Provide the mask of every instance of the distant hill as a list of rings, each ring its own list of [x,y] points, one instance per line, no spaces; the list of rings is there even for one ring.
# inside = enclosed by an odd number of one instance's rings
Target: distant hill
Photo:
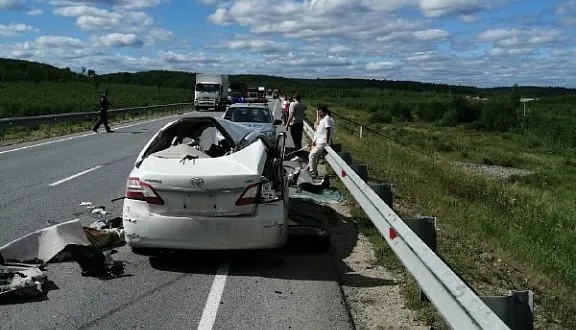
[[[230,75],[230,81],[246,83],[250,86],[264,86],[268,88],[279,88],[283,91],[290,93],[294,91],[319,91],[342,90],[346,91],[367,89],[380,90],[392,90],[416,92],[443,93],[450,93],[471,95],[504,94],[509,93],[512,87],[481,88],[466,86],[403,81],[367,79],[311,79],[291,78],[263,75]],[[74,72],[69,68],[59,68],[46,64],[21,60],[8,59],[0,58],[0,82],[26,81],[38,83],[45,81],[87,81],[89,72],[93,70],[83,68],[81,73]],[[98,75],[98,79],[104,83],[138,85],[192,89],[195,83],[195,73],[179,71],[154,70],[134,73],[122,72]],[[548,97],[576,95],[576,88],[521,86],[517,89],[523,97]],[[353,92],[346,95],[354,95]]]
[[[108,83],[127,84],[138,85],[155,86],[192,89],[195,83],[195,78],[196,74],[188,72],[178,71],[152,70],[153,71],[148,71],[132,73],[124,72],[105,74],[100,76],[104,82]]]
[[[51,65],[35,62],[20,60],[0,58],[0,83],[4,82],[27,81],[31,82],[52,81],[79,81],[85,78],[82,75],[74,72],[69,68],[58,68]]]

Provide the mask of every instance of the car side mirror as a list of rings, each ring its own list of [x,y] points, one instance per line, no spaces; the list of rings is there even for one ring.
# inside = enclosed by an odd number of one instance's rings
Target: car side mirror
[[[274,124],[275,126],[280,125],[282,124],[282,120],[278,119],[275,119]]]

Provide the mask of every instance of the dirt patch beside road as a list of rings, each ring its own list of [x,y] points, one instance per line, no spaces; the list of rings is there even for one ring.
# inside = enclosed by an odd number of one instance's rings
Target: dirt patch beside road
[[[429,329],[416,320],[416,312],[406,308],[401,290],[401,280],[396,279],[392,273],[378,263],[374,253],[374,247],[368,238],[359,232],[359,229],[350,217],[348,206],[340,204],[331,206],[341,216],[339,221],[333,221],[329,224],[332,236],[333,254],[340,276],[342,290],[357,329]]]

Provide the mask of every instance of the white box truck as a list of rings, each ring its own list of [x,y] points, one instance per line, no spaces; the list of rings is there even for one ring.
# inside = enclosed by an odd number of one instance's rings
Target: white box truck
[[[229,83],[229,79],[228,75],[206,74],[196,74],[196,80],[194,98],[194,103],[196,110],[212,108],[219,110],[224,111],[228,103]]]

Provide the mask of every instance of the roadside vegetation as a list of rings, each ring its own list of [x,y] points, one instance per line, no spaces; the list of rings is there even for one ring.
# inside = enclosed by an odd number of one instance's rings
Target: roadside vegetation
[[[91,84],[86,82],[45,82],[38,85],[28,82],[0,83],[0,118],[26,116],[32,116],[52,114],[80,112],[98,111],[100,91]],[[99,86],[109,91],[109,99],[112,104],[111,109],[115,109],[185,102],[190,102],[190,92],[184,89],[166,88],[159,89],[149,86],[107,84]]]
[[[83,68],[80,72],[72,72],[69,68],[61,69],[39,63],[16,60],[0,59],[0,118],[64,113],[98,111],[98,104],[101,90],[108,90],[112,109],[185,102],[190,102],[194,99],[190,87],[182,84],[187,77],[177,73],[173,73],[167,77],[165,72],[159,71],[137,76],[134,80],[124,74],[117,74],[113,79],[105,75],[99,75],[95,70]],[[155,81],[149,76],[156,77]]]
[[[510,88],[508,92],[483,100],[456,95],[407,95],[404,100],[366,98],[346,99],[341,102],[328,98],[310,100],[312,107],[327,104],[336,114],[336,142],[342,144],[344,150],[351,152],[355,161],[367,164],[371,179],[392,182],[396,192],[397,212],[402,216],[426,215],[438,217],[440,255],[481,295],[504,295],[507,290],[534,290],[536,297],[535,323],[538,329],[576,328],[576,299],[571,295],[576,286],[576,212],[574,187],[576,183],[575,133],[576,121],[576,98],[570,95],[544,98],[529,103],[525,117],[518,88]],[[401,269],[393,254],[358,207],[354,209],[365,234],[371,237],[381,261],[392,268]],[[422,308],[411,279],[406,287],[407,306]],[[490,167],[491,175],[483,171],[489,164],[526,170],[520,175],[498,167]],[[428,322],[433,323],[438,319],[428,308],[423,308]],[[359,126],[350,122],[346,118],[364,125],[361,139]]]

